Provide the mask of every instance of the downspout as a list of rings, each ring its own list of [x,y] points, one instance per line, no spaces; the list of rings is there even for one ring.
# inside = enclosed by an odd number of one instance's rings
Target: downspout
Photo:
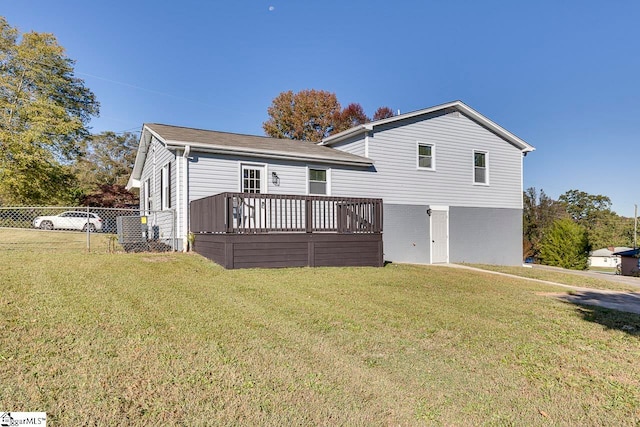
[[[182,236],[181,229],[181,223],[179,215],[180,215],[181,191],[180,192],[181,187],[179,179],[180,177],[180,165],[181,161],[178,156],[178,152],[176,149],[175,162],[175,174],[176,192],[174,206],[174,224],[175,229],[174,242]],[[179,250],[176,244],[175,246],[175,250]]]
[[[151,139],[153,157],[152,161],[153,169],[152,167],[153,173],[153,189],[151,199],[152,202],[149,207],[153,213],[152,227],[155,227],[156,223],[156,214],[155,210],[157,209],[157,201],[158,197],[157,192],[157,182],[156,151],[156,147],[153,137]],[[154,235],[154,238],[158,237]],[[150,211],[148,215],[151,213]]]
[[[182,181],[184,202],[181,207],[182,223],[183,251],[186,251],[188,247],[189,219],[189,204],[188,181],[188,169],[190,150],[190,145],[186,145],[181,159],[184,165],[183,170]]]

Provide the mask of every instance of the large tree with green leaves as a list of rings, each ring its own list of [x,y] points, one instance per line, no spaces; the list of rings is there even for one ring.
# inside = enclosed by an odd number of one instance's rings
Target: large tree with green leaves
[[[138,143],[138,134],[128,132],[118,133],[107,131],[90,137],[83,141],[82,148],[83,154],[77,160],[73,168],[77,179],[77,188],[80,203],[94,206],[115,207],[121,207],[136,204],[138,199],[138,194],[127,191],[125,187],[134,165]]]
[[[611,205],[611,201],[609,197],[601,195],[594,195],[578,190],[570,190],[559,196],[559,201],[565,203],[567,211],[575,221],[584,225],[592,221],[604,212],[610,212]]]
[[[589,241],[594,249],[615,246],[630,246],[633,241],[633,219],[621,217],[611,210],[612,202],[608,196],[590,194],[579,190],[570,190],[559,196],[559,201],[564,204],[566,211],[576,223],[581,225],[587,230]]]
[[[108,131],[88,137],[82,142],[81,149],[83,154],[78,158],[74,168],[78,181],[79,186],[85,191],[92,191],[103,185],[126,185],[135,161],[138,143],[138,135],[130,132],[118,133]]]
[[[556,220],[569,217],[563,204],[551,198],[542,189],[538,192],[534,186],[526,190],[523,195],[523,253],[525,258],[532,257],[539,258],[541,246],[541,242],[545,232]]]
[[[590,247],[586,230],[580,225],[568,218],[556,220],[546,231],[541,242],[540,257],[543,264],[578,270],[585,270],[588,266],[588,259]]]
[[[73,188],[74,177],[69,164],[80,154],[81,142],[88,134],[87,125],[91,117],[99,113],[99,105],[94,95],[74,73],[74,61],[67,57],[53,34],[32,32],[20,35],[18,30],[10,26],[4,17],[0,17],[0,203],[26,204],[65,202],[71,197],[69,189]]]

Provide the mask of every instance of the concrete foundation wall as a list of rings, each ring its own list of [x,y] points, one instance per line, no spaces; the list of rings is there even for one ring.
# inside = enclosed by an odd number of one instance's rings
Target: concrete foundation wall
[[[384,244],[384,257],[386,261],[407,263],[426,264],[430,263],[429,227],[428,216],[426,212],[428,206],[384,204],[383,238]]]
[[[501,265],[522,265],[522,209],[512,209],[472,207],[460,207],[450,206],[449,211],[449,261],[453,263],[479,263]],[[384,204],[384,260],[394,262],[424,264],[430,264],[430,245],[428,205],[408,205]]]
[[[450,207],[450,230],[449,234],[450,254],[450,263],[478,263],[500,265],[522,265],[522,209],[485,208],[465,207]]]

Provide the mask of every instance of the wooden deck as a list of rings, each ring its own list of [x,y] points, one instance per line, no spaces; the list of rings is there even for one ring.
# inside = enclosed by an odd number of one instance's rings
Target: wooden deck
[[[383,266],[382,219],[382,199],[374,199],[234,193],[223,193],[190,202],[190,231],[195,235],[194,251],[227,268],[327,266]]]

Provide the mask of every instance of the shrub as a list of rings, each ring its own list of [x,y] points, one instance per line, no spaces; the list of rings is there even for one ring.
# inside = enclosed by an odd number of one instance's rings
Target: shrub
[[[586,230],[581,226],[568,219],[562,219],[554,222],[544,235],[541,244],[540,258],[543,264],[578,270],[585,270],[588,266],[588,256],[590,248]]]

